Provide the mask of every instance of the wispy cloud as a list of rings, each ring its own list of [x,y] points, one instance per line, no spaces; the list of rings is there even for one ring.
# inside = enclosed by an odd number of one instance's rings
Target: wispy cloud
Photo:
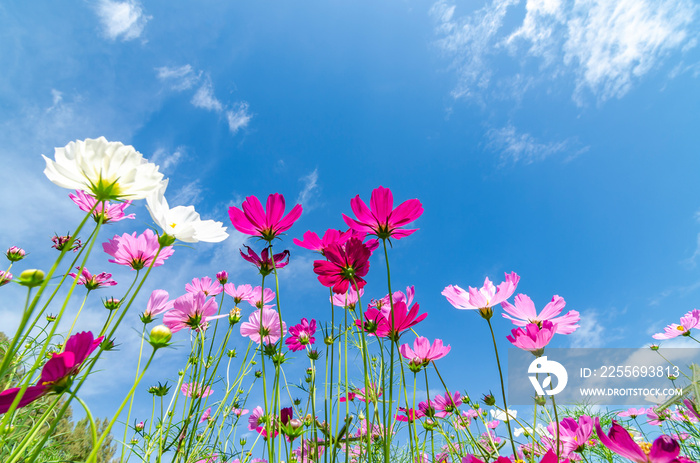
[[[132,40],[141,36],[146,24],[152,17],[145,14],[141,6],[138,2],[131,0],[122,2],[109,0],[100,0],[97,5],[97,13],[103,28],[104,35],[111,40],[115,40],[120,38],[124,41]]]
[[[314,169],[311,173],[301,178],[299,182],[303,182],[304,186],[302,190],[299,194],[296,202],[303,205],[305,210],[307,211],[313,208],[313,204],[311,204],[311,199],[316,195],[319,188],[318,183],[318,169]]]
[[[514,59],[521,68],[517,72],[526,72],[527,58],[535,59],[538,79],[573,79],[574,88],[573,97],[577,104],[584,104],[586,94],[590,92],[599,102],[624,96],[635,83],[675,52],[684,52],[696,45],[697,38],[694,32],[698,7],[690,0],[585,0],[574,2],[563,2],[559,0],[526,0],[525,15],[513,30],[506,30],[504,19],[520,1],[514,0],[493,0],[487,6],[464,17],[456,17],[454,5],[441,1],[432,6],[431,13],[437,22],[438,46],[452,61],[452,66],[458,71],[459,81],[453,93],[455,97],[483,97],[494,81],[512,79],[512,75],[496,74],[499,59]]]
[[[571,347],[578,348],[600,347],[605,345],[604,334],[605,336],[605,331],[603,325],[600,321],[598,312],[589,309],[585,314],[582,314],[578,329],[570,335],[570,341]]]
[[[692,269],[696,267],[698,257],[700,257],[700,232],[697,236],[695,252],[689,257],[683,260],[682,263],[686,265],[687,267]]]
[[[201,79],[202,71],[196,72],[191,65],[187,64],[179,67],[171,67],[165,66],[156,68],[157,78],[170,84],[171,89],[178,91],[182,91],[192,88]]]
[[[505,127],[496,129],[491,129],[486,133],[487,143],[486,148],[495,152],[500,153],[501,162],[505,163],[509,161],[513,163],[522,162],[528,164],[536,161],[540,161],[554,155],[562,153],[569,153],[567,160],[587,150],[587,148],[576,147],[575,141],[571,139],[567,139],[562,141],[544,142],[539,141],[529,133],[520,132],[512,125],[510,124]]]
[[[253,116],[249,110],[249,104],[244,101],[236,102],[229,106],[224,104],[216,97],[213,84],[210,77],[206,76],[203,83],[199,87],[194,94],[191,100],[192,106],[221,114],[225,116],[230,132],[234,135],[248,126]],[[183,78],[189,83],[187,76],[196,77],[196,80],[191,80],[191,86],[200,79],[201,72],[197,75],[188,64],[174,71],[172,68],[157,68],[158,76],[162,80],[181,79],[181,87]]]
[[[227,111],[226,115],[229,128],[232,134],[236,134],[240,130],[248,126],[252,116],[249,112],[249,107],[248,103],[243,101],[235,104],[233,109]]]
[[[196,107],[212,111],[221,112],[223,111],[223,104],[214,96],[213,85],[209,79],[201,85],[192,98],[191,103]]]
[[[160,167],[160,171],[166,173],[171,173],[174,168],[183,160],[187,158],[187,152],[185,146],[179,146],[171,153],[163,147],[157,149],[150,158],[149,160]]]
[[[185,185],[176,192],[169,202],[174,206],[179,205],[197,205],[201,199],[203,191],[199,180],[195,180]]]

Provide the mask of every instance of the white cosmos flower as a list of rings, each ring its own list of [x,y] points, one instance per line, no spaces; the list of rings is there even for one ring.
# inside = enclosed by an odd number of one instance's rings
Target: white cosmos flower
[[[220,242],[227,238],[228,234],[222,222],[216,222],[212,220],[201,220],[199,215],[192,206],[177,206],[171,209],[163,194],[168,181],[164,181],[160,189],[147,198],[147,207],[153,219],[162,229],[164,233],[184,242],[192,243],[201,241],[208,242]]]
[[[506,415],[505,411],[493,409],[491,409],[490,412],[492,419],[503,421],[509,421],[509,418],[515,419],[517,415],[517,410],[508,410],[508,414]]]
[[[53,183],[64,188],[88,191],[100,201],[118,199],[128,200],[143,199],[160,187],[163,175],[155,164],[149,162],[131,146],[124,145],[120,142],[109,142],[103,137],[98,138],[74,141],[62,148],[55,148],[54,161],[42,155],[46,162],[45,174]]]

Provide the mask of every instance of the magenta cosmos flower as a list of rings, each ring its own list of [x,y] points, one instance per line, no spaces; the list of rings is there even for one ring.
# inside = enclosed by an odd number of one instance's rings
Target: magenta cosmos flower
[[[366,283],[363,277],[369,272],[369,258],[371,253],[367,246],[356,238],[352,238],[347,241],[344,247],[336,244],[330,246],[326,249],[325,256],[328,260],[324,261],[320,260],[314,261],[314,272],[318,275],[318,279],[324,286],[332,288],[333,292],[337,294],[342,294],[347,292],[351,284],[354,287],[363,288]]]
[[[60,353],[55,353],[42,369],[40,378],[36,385],[28,387],[19,402],[18,408],[23,407],[43,396],[51,392],[61,393],[70,387],[73,378],[79,371],[81,365],[98,346],[102,341],[104,337],[94,338],[92,332],[80,332],[70,337],[65,344],[65,350]],[[0,393],[0,413],[6,413],[17,396],[21,388],[11,388]]]
[[[310,323],[306,318],[302,318],[299,324],[290,327],[289,329],[290,337],[285,340],[286,343],[290,350],[295,351],[303,350],[308,345],[312,345],[315,341],[314,335],[316,330],[316,321],[312,319]]]
[[[680,320],[680,324],[673,324],[669,325],[665,328],[663,333],[658,333],[651,336],[655,339],[670,339],[682,335],[688,336],[691,329],[700,327],[700,309],[694,309],[683,316]]]
[[[557,317],[562,311],[566,304],[564,299],[557,295],[553,296],[552,301],[545,306],[540,314],[537,314],[533,301],[526,294],[517,294],[514,299],[515,305],[512,305],[506,301],[502,301],[501,305],[506,313],[502,316],[512,321],[515,325],[523,327],[530,323],[539,325],[546,320],[551,322],[556,325],[558,334],[571,334],[580,326],[576,324],[580,319],[579,312],[574,310],[570,311],[563,316]]]
[[[418,314],[420,306],[416,303],[409,310],[406,304],[402,301],[395,301],[393,305],[393,313],[390,305],[382,305],[381,309],[371,308],[364,313],[365,319],[364,323],[360,320],[356,320],[356,325],[365,330],[368,334],[380,337],[387,337],[397,342],[402,333],[423,320],[427,317],[427,313]]]
[[[112,274],[104,272],[94,275],[93,276],[84,266],[79,277],[76,273],[69,273],[69,276],[78,279],[77,285],[84,285],[88,291],[107,286],[113,286],[117,284],[117,281],[111,280]],[[80,270],[80,266],[75,268]]]
[[[484,318],[489,319],[493,313],[492,307],[502,303],[514,293],[520,278],[514,271],[509,274],[505,273],[505,281],[500,284],[496,287],[487,277],[484,282],[484,285],[479,289],[471,287],[466,291],[460,287],[455,285],[451,285],[445,288],[442,293],[455,308],[462,310],[478,310]]]
[[[165,313],[163,317],[163,323],[174,333],[186,328],[197,331],[206,330],[208,322],[217,318],[228,316],[227,314],[217,316],[218,305],[214,299],[207,299],[202,291],[197,293],[188,293],[179,297],[173,301],[173,308]]]
[[[544,348],[551,340],[556,332],[556,325],[549,321],[544,320],[541,327],[533,323],[527,324],[525,328],[517,328],[512,330],[510,335],[505,337],[518,348],[529,351],[538,357],[542,355]]]
[[[249,338],[260,345],[261,335],[264,344],[274,344],[287,332],[286,323],[280,321],[277,311],[263,308],[263,309],[252,312],[247,322],[242,323],[240,329],[241,335]]]
[[[139,270],[151,266],[156,267],[164,264],[165,260],[174,253],[172,246],[164,246],[158,255],[158,250],[160,246],[158,242],[158,237],[151,229],[147,229],[143,234],[137,236],[136,232],[131,234],[115,235],[114,238],[102,244],[104,251],[114,258],[109,260],[110,262],[128,266],[135,270]]]
[[[615,453],[621,456],[637,463],[674,463],[684,461],[678,458],[680,451],[680,446],[677,441],[666,435],[659,436],[651,445],[647,444],[643,444],[644,448],[637,444],[627,430],[618,424],[613,420],[607,436],[604,432],[600,425],[599,418],[595,417],[595,425],[597,434],[602,444]]]
[[[243,259],[251,263],[257,267],[261,276],[268,276],[275,268],[280,269],[288,265],[290,252],[287,250],[277,254],[273,254],[272,260],[269,256],[269,249],[267,248],[263,249],[260,256],[252,249],[249,247],[244,245],[247,250],[247,254],[240,250],[239,251]]]
[[[262,237],[265,240],[270,242],[279,234],[289,229],[300,216],[302,212],[302,205],[296,204],[288,214],[284,217],[285,205],[285,201],[282,195],[275,193],[268,196],[265,212],[265,210],[256,196],[249,196],[242,204],[242,210],[235,207],[229,207],[229,215],[232,223],[237,230],[245,234]]]
[[[571,417],[564,418],[560,423],[559,430],[560,454],[565,458],[575,452],[582,452],[589,441],[593,432],[594,423],[592,418],[586,415],[581,415],[577,420]],[[547,426],[547,430],[551,436],[544,436],[542,440],[546,447],[556,451],[557,439],[556,437],[557,431],[555,423],[551,423]]]
[[[343,218],[349,227],[361,233],[375,235],[380,239],[386,239],[391,238],[400,239],[414,233],[417,229],[408,230],[401,228],[419,218],[423,212],[423,207],[418,199],[409,199],[393,209],[393,196],[391,190],[381,186],[372,191],[369,208],[358,196],[351,200],[351,207],[357,219],[350,218],[343,213]]]
[[[437,339],[431,344],[427,338],[420,336],[414,340],[413,349],[407,344],[400,345],[400,352],[403,357],[409,360],[409,365],[424,366],[428,364],[431,361],[439,359],[445,356],[450,352],[451,348],[450,346],[443,346],[443,343],[441,339]]]
[[[324,254],[325,249],[332,244],[344,245],[353,235],[353,230],[351,229],[344,232],[334,229],[328,229],[320,239],[316,233],[309,231],[305,232],[302,240],[295,238],[293,240],[294,244],[304,248]]]
[[[558,458],[555,452],[549,450],[543,457],[540,463],[558,463]],[[462,463],[485,463],[473,455],[469,454],[462,458]],[[499,456],[494,463],[512,463],[512,460],[510,458],[503,456]],[[560,462],[563,463],[569,463],[569,458]]]
[[[107,201],[98,203],[94,196],[88,194],[81,190],[76,190],[76,194],[69,194],[70,199],[82,210],[86,212],[92,211],[93,218],[97,222],[102,218],[102,223],[108,223],[117,222],[126,219],[134,219],[136,214],[125,215],[124,211],[132,202],[130,199],[120,203],[112,204]]]
[[[206,276],[200,279],[194,278],[191,283],[186,284],[185,288],[187,292],[193,293],[202,292],[207,296],[214,296],[220,294],[224,289],[218,280],[212,280],[210,277]]]

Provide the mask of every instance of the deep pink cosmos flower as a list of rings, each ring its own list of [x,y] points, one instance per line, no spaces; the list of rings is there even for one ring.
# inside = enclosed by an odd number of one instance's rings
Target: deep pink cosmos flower
[[[698,420],[700,420],[700,411],[690,399],[685,399],[683,402],[684,404],[690,412],[692,416],[693,416]]]
[[[104,337],[95,338],[91,332],[81,332],[72,336],[66,341],[64,351],[60,353],[55,353],[42,369],[40,378],[35,386],[28,386],[17,407],[21,408],[51,392],[61,393],[70,387],[73,377],[79,373],[80,366],[101,343]],[[21,388],[11,388],[0,393],[0,413],[6,413],[15,399]]]
[[[419,218],[423,212],[423,208],[419,200],[415,199],[408,200],[393,209],[393,196],[391,190],[381,186],[372,191],[369,209],[359,195],[351,200],[351,207],[357,219],[350,218],[343,213],[343,218],[349,227],[361,233],[375,235],[380,239],[394,238],[398,240],[415,232],[417,229],[408,230],[401,228]]]
[[[396,301],[393,305],[393,313],[390,306],[382,304],[381,309],[371,308],[364,313],[365,319],[364,323],[360,320],[356,320],[356,325],[365,330],[368,334],[380,337],[387,337],[397,342],[402,333],[423,320],[427,317],[427,313],[417,315],[420,307],[416,302],[409,310],[406,304],[402,301]]]
[[[540,463],[558,463],[558,458],[555,452],[549,450],[540,461]],[[462,458],[462,463],[485,463],[473,455],[469,454]],[[512,463],[512,460],[510,458],[503,456],[499,456],[494,463]],[[569,463],[570,459],[566,459],[560,463]]]
[[[484,318],[489,319],[493,313],[492,307],[502,303],[514,293],[520,278],[514,271],[509,274],[505,274],[505,281],[500,284],[496,287],[487,277],[481,289],[470,287],[468,292],[455,285],[451,285],[445,288],[442,293],[455,308],[463,310],[478,310]]]
[[[688,336],[691,329],[700,327],[700,309],[694,309],[683,316],[680,320],[681,324],[673,324],[669,325],[665,328],[663,333],[658,333],[651,336],[655,339],[670,339],[682,335]]]
[[[363,277],[369,272],[369,259],[371,252],[358,238],[350,238],[347,242],[344,247],[336,244],[330,245],[326,250],[325,255],[328,260],[324,261],[320,260],[314,261],[314,272],[318,275],[318,279],[324,286],[329,287],[337,294],[341,294],[346,293],[351,284],[359,288],[363,288],[366,283]]]
[[[316,320],[312,319],[310,323],[306,318],[302,318],[299,324],[289,327],[290,337],[285,340],[285,342],[291,351],[296,351],[303,350],[308,345],[312,345],[315,341],[314,335],[316,330]]]
[[[324,254],[325,249],[332,244],[344,245],[353,235],[353,230],[351,229],[344,232],[334,229],[328,229],[320,239],[316,233],[309,231],[305,232],[302,240],[295,238],[293,240],[294,244],[304,248]]]
[[[252,289],[252,294],[247,300],[247,302],[257,309],[264,308],[268,309],[276,306],[274,304],[267,304],[275,299],[276,295],[274,291],[269,288],[264,288],[264,291],[261,286],[257,286]]]
[[[257,267],[262,276],[266,276],[273,272],[274,268],[280,269],[286,266],[289,262],[289,258],[290,252],[287,250],[277,254],[273,254],[274,266],[273,265],[273,261],[269,256],[269,248],[264,248],[260,255],[260,256],[253,250],[249,247],[244,245],[247,250],[247,255],[241,249],[239,252],[244,259]]]
[[[403,407],[399,407],[398,410],[400,414],[395,415],[396,420],[404,422],[409,422],[411,423],[417,419],[424,416],[420,410],[413,409],[411,408],[407,409]]]
[[[354,309],[359,300],[357,291],[350,285],[346,294],[335,294],[331,297],[331,301],[333,305],[337,307],[348,308],[352,310]],[[359,296],[362,297],[364,293],[364,289],[360,289]]]
[[[596,430],[601,443],[613,452],[637,463],[672,463],[682,461],[677,458],[680,452],[680,446],[677,441],[666,435],[659,436],[650,446],[647,446],[643,449],[635,442],[627,430],[618,424],[613,420],[612,425],[607,435],[604,432],[600,425],[599,418],[595,417],[595,424]]]
[[[357,389],[351,392],[348,392],[348,397],[340,397],[339,402],[353,401],[354,399],[358,399],[359,401],[364,402],[368,400],[372,403],[376,403],[383,393],[383,389],[374,383],[370,383],[369,394],[367,394],[365,388]]]
[[[76,190],[76,194],[69,194],[70,199],[83,211],[88,212],[94,208],[92,215],[97,223],[101,216],[103,223],[117,222],[126,219],[135,219],[135,214],[125,215],[124,210],[133,202],[130,200],[115,204],[105,201],[103,205],[101,201],[95,208],[97,201],[94,196],[88,194],[81,190]]]
[[[114,258],[109,260],[110,262],[128,266],[135,270],[138,270],[149,267],[153,262],[153,267],[163,265],[166,259],[174,253],[172,245],[163,247],[158,255],[157,259],[155,258],[159,248],[158,237],[151,229],[147,229],[143,234],[137,236],[136,232],[131,234],[115,235],[114,238],[102,244],[104,251]]]
[[[409,360],[409,365],[421,366],[425,366],[431,361],[439,359],[447,355],[450,351],[451,347],[449,345],[444,347],[441,339],[437,339],[431,344],[427,338],[420,336],[415,339],[412,350],[408,344],[401,345],[399,349],[402,356]]]
[[[111,280],[112,274],[104,272],[94,275],[89,272],[84,266],[79,277],[76,273],[69,273],[69,277],[78,278],[77,285],[84,285],[88,291],[98,289],[107,286],[113,286],[117,284],[117,281]],[[77,270],[80,270],[80,267],[76,267]]]
[[[517,294],[514,299],[515,305],[512,305],[506,301],[502,301],[501,305],[506,313],[502,316],[512,321],[515,325],[523,327],[529,323],[533,323],[539,325],[546,320],[551,322],[556,325],[558,334],[571,334],[580,326],[576,324],[580,319],[579,312],[574,310],[568,312],[563,316],[557,317],[562,311],[566,304],[564,299],[557,295],[553,296],[552,301],[545,306],[538,316],[533,302],[526,294]]]
[[[242,336],[248,337],[253,341],[260,344],[261,334],[265,345],[276,343],[286,332],[286,322],[281,322],[281,331],[280,328],[280,320],[277,311],[263,308],[262,310],[253,311],[249,317],[248,321],[241,324],[240,331]]]
[[[456,391],[450,396],[450,392],[446,392],[444,395],[438,395],[431,401],[431,405],[435,413],[435,417],[443,418],[449,415],[449,414],[457,411],[457,407],[462,404],[460,392]]]
[[[232,283],[226,283],[224,286],[224,292],[233,298],[236,305],[243,301],[249,301],[253,296],[253,290],[252,286],[248,284],[240,285],[237,287]],[[257,292],[260,294],[260,291]]]
[[[212,388],[208,386],[202,386],[196,382],[190,383],[183,383],[181,387],[181,392],[186,396],[192,398],[205,398],[209,396],[214,392]]]
[[[265,212],[257,197],[253,196],[249,196],[242,204],[242,210],[235,207],[229,207],[229,215],[233,225],[239,231],[245,234],[262,237],[266,241],[270,242],[279,234],[289,229],[300,216],[302,212],[302,205],[296,204],[288,214],[283,217],[285,209],[285,201],[282,195],[275,193],[268,196]]]
[[[527,324],[525,328],[517,328],[512,330],[510,335],[505,337],[518,348],[529,351],[538,357],[542,355],[544,348],[551,340],[556,332],[556,325],[549,321],[544,320],[541,327],[533,323]]]
[[[197,293],[188,293],[179,297],[173,301],[173,308],[165,313],[163,317],[163,323],[174,333],[186,328],[197,331],[206,330],[209,321],[227,316],[227,314],[216,316],[218,309],[218,304],[213,298],[208,300],[203,292]]]
[[[175,301],[169,300],[169,295],[167,291],[160,289],[158,289],[153,291],[148,301],[146,311],[140,316],[143,323],[149,323],[153,321],[154,317],[172,308]]]

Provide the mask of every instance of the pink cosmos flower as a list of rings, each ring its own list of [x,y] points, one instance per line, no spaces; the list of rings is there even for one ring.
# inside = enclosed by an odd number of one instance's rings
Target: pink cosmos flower
[[[169,300],[169,295],[167,291],[160,289],[153,291],[148,301],[146,310],[144,312],[141,316],[142,323],[149,323],[153,321],[154,317],[172,308],[175,301]]]
[[[162,248],[156,259],[156,255],[160,246],[158,242],[158,237],[151,229],[147,229],[143,234],[137,236],[136,232],[131,234],[115,235],[114,238],[102,244],[104,251],[114,258],[109,260],[110,262],[128,266],[135,270],[139,270],[152,265],[156,267],[164,264],[165,260],[172,255],[174,251],[172,246],[166,246]]]
[[[174,333],[186,328],[197,331],[206,330],[208,322],[216,318],[220,318],[228,316],[228,314],[215,316],[218,310],[218,305],[214,299],[207,299],[203,292],[197,293],[188,293],[179,297],[173,301],[173,308],[163,315],[163,323]]]
[[[68,235],[61,236],[55,235],[51,238],[53,243],[52,247],[60,251],[61,251],[67,246],[70,241],[72,237],[68,233]],[[79,238],[75,238],[72,243],[70,248],[73,252],[77,252],[82,246],[81,240]]]
[[[84,285],[88,291],[98,289],[107,286],[113,286],[117,284],[117,281],[111,280],[112,274],[104,272],[94,275],[89,272],[87,268],[83,267],[82,271],[79,277],[76,273],[69,273],[69,277],[78,278],[77,285]],[[75,268],[80,270],[80,266]]]
[[[318,275],[318,279],[325,287],[331,287],[334,293],[338,294],[342,294],[346,293],[351,284],[359,288],[363,288],[366,283],[363,277],[369,272],[369,258],[371,254],[370,250],[358,238],[350,238],[343,248],[335,243],[327,248],[325,254],[327,261],[318,260],[314,262],[314,272]]]
[[[344,245],[349,238],[353,237],[353,233],[352,229],[343,232],[335,229],[328,229],[320,239],[316,233],[309,231],[305,232],[302,240],[295,238],[293,240],[294,244],[304,248],[324,254],[325,249],[332,244]]]
[[[264,344],[274,344],[285,334],[287,329],[285,322],[281,322],[281,331],[280,328],[280,320],[277,311],[263,308],[263,309],[252,312],[247,322],[242,323],[240,329],[241,335],[249,338],[253,341],[259,344],[262,336]],[[261,320],[261,312],[262,310],[262,323]]]
[[[208,386],[202,386],[196,382],[190,383],[183,383],[181,387],[181,392],[186,396],[192,398],[205,398],[213,394],[213,389]]]
[[[594,423],[592,418],[586,415],[581,415],[577,420],[571,417],[566,417],[560,422],[559,431],[559,440],[561,447],[560,454],[567,459],[571,453],[583,451],[592,435]],[[557,440],[555,436],[557,432],[555,423],[551,423],[547,426],[547,430],[552,437],[545,436],[541,439],[547,449],[551,449],[556,451],[556,444]]]
[[[438,395],[430,402],[435,412],[434,417],[444,418],[450,414],[457,411],[457,407],[462,404],[460,393],[456,390],[450,398],[450,392],[446,392],[444,395]]]
[[[645,408],[631,408],[625,411],[618,412],[618,416],[636,418],[637,416],[646,415],[646,414],[648,410]]]
[[[211,415],[211,407],[210,407],[206,409],[202,414],[199,421],[200,425],[203,422],[208,421]]]
[[[257,197],[253,196],[249,196],[242,204],[242,210],[235,207],[229,207],[229,215],[233,225],[239,231],[245,234],[262,237],[266,241],[270,242],[279,234],[289,229],[300,216],[302,212],[302,205],[296,204],[288,214],[283,217],[285,209],[285,201],[282,195],[275,193],[268,196],[265,212]]]
[[[117,222],[126,219],[135,219],[135,214],[125,215],[124,210],[133,202],[130,200],[115,204],[105,201],[103,205],[102,201],[95,207],[95,204],[98,203],[94,196],[88,194],[81,190],[76,190],[76,194],[69,194],[70,199],[83,211],[88,212],[94,208],[92,215],[97,223],[101,216],[103,223],[108,223]]]
[[[515,272],[505,275],[505,281],[495,287],[487,277],[481,289],[470,287],[468,292],[455,285],[451,285],[445,288],[442,293],[455,308],[463,310],[478,310],[484,318],[490,318],[493,312],[492,308],[508,299],[514,293],[520,278]]]
[[[544,320],[541,327],[533,323],[527,324],[525,328],[517,328],[512,330],[510,335],[505,337],[518,348],[532,352],[536,356],[541,356],[545,347],[551,340],[556,332],[556,325],[549,321]]]
[[[18,404],[17,408],[23,407],[51,392],[61,393],[70,387],[73,377],[78,374],[81,365],[101,343],[104,337],[95,338],[91,332],[79,332],[72,336],[66,341],[64,351],[60,353],[54,353],[43,367],[40,378],[35,386],[28,386]],[[0,393],[0,413],[6,413],[17,396],[21,388],[11,388]]]
[[[571,334],[580,326],[576,324],[580,319],[579,312],[574,310],[570,311],[563,316],[557,317],[562,311],[565,306],[565,300],[557,295],[553,296],[552,301],[545,306],[538,316],[533,302],[526,294],[517,294],[514,299],[515,305],[512,305],[506,301],[502,301],[501,305],[506,313],[502,316],[512,321],[515,325],[523,327],[529,323],[533,323],[539,325],[546,320],[552,322],[557,328],[557,333],[562,334]]]
[[[694,309],[683,316],[680,320],[681,324],[673,324],[669,325],[665,328],[663,333],[658,333],[651,336],[655,339],[670,339],[682,335],[688,336],[691,329],[700,327],[700,309]]]
[[[669,436],[665,435],[660,436],[652,443],[651,447],[645,450],[640,447],[633,439],[627,430],[618,424],[613,420],[612,425],[607,435],[604,432],[600,425],[599,418],[595,417],[595,425],[597,434],[602,444],[615,453],[636,463],[671,463],[679,461],[678,456],[680,452],[680,445]]]
[[[417,229],[408,230],[401,228],[419,218],[423,212],[423,208],[419,200],[415,199],[408,200],[393,209],[393,196],[391,190],[381,186],[372,191],[370,202],[370,210],[358,194],[351,202],[351,207],[357,219],[350,218],[343,213],[343,219],[350,228],[361,233],[376,235],[380,239],[386,239],[391,238],[400,239],[414,233]]]
[[[316,330],[316,320],[312,319],[310,323],[306,318],[302,318],[299,324],[290,327],[289,330],[291,336],[285,340],[285,342],[291,351],[296,351],[303,350],[308,345],[312,345],[315,341],[314,335]]]
[[[12,281],[13,277],[13,275],[9,272],[0,270],[0,286],[7,284]]]
[[[383,393],[383,389],[374,383],[370,383],[369,395],[367,394],[365,388],[357,389],[352,392],[348,392],[348,397],[341,397],[338,402],[346,402],[347,400],[352,401],[356,398],[360,401],[364,402],[369,399],[370,403],[376,403]]]
[[[231,410],[231,413],[236,416],[239,417],[243,416],[249,413],[249,411],[250,410],[246,409],[235,408]]]
[[[409,364],[426,366],[429,362],[442,358],[450,352],[451,347],[449,345],[444,347],[441,339],[436,339],[431,346],[429,339],[419,336],[414,340],[413,349],[407,344],[401,345],[399,349],[402,356],[409,360]]]
[[[359,300],[357,291],[350,285],[346,294],[335,294],[331,297],[331,301],[333,305],[337,307],[348,308],[352,310],[354,309]],[[359,296],[362,297],[364,293],[364,289],[360,289]]]
[[[275,299],[276,295],[270,288],[266,288],[263,290],[261,286],[257,286],[252,289],[252,295],[246,300],[250,304],[257,309],[264,308],[268,309],[276,306],[274,304],[267,304]]]
[[[286,250],[281,253],[273,254],[274,264],[272,259],[269,256],[269,248],[264,248],[260,255],[260,256],[253,250],[249,247],[244,245],[247,250],[247,256],[241,249],[239,252],[244,259],[257,267],[262,276],[266,276],[273,272],[274,268],[280,269],[288,265],[290,252]],[[286,261],[284,260],[286,256]]]
[[[210,277],[206,276],[200,279],[194,278],[191,283],[186,284],[186,291],[192,293],[203,292],[207,296],[214,296],[220,294],[224,289],[221,285],[218,280],[212,280]]]
[[[658,411],[652,407],[647,409],[646,417],[647,419],[647,423],[651,425],[662,425],[663,422],[670,418],[670,410],[666,409],[662,411]]]
[[[684,399],[683,403],[694,417],[699,420],[700,420],[700,409],[696,408],[695,404],[689,399]]]
[[[397,342],[402,333],[423,320],[427,317],[427,313],[417,315],[420,307],[416,302],[409,310],[406,304],[402,301],[398,301],[393,304],[393,313],[390,306],[382,304],[381,309],[371,308],[364,313],[365,319],[364,323],[360,320],[356,320],[356,325],[365,330],[368,334],[380,337],[388,337]]]
[[[253,296],[253,288],[248,284],[240,285],[237,287],[232,283],[226,283],[224,286],[224,292],[230,296],[234,299],[234,303],[237,305],[242,301],[246,301],[250,300]],[[257,293],[260,294],[260,291]]]
[[[558,459],[557,455],[553,450],[549,450],[540,461],[540,463],[558,463]],[[485,463],[473,455],[469,454],[462,458],[462,463]],[[503,456],[499,456],[494,463],[512,463],[512,460],[510,458]],[[563,463],[569,463],[569,458],[560,462]]]
[[[398,411],[403,413],[395,415],[396,420],[404,422],[408,422],[412,423],[415,420],[424,416],[420,410],[411,409],[411,408],[407,409],[403,407],[398,407]]]
[[[255,430],[264,423],[262,422],[262,418],[264,415],[264,411],[261,406],[256,406],[248,419],[249,424],[248,429],[251,430]]]

